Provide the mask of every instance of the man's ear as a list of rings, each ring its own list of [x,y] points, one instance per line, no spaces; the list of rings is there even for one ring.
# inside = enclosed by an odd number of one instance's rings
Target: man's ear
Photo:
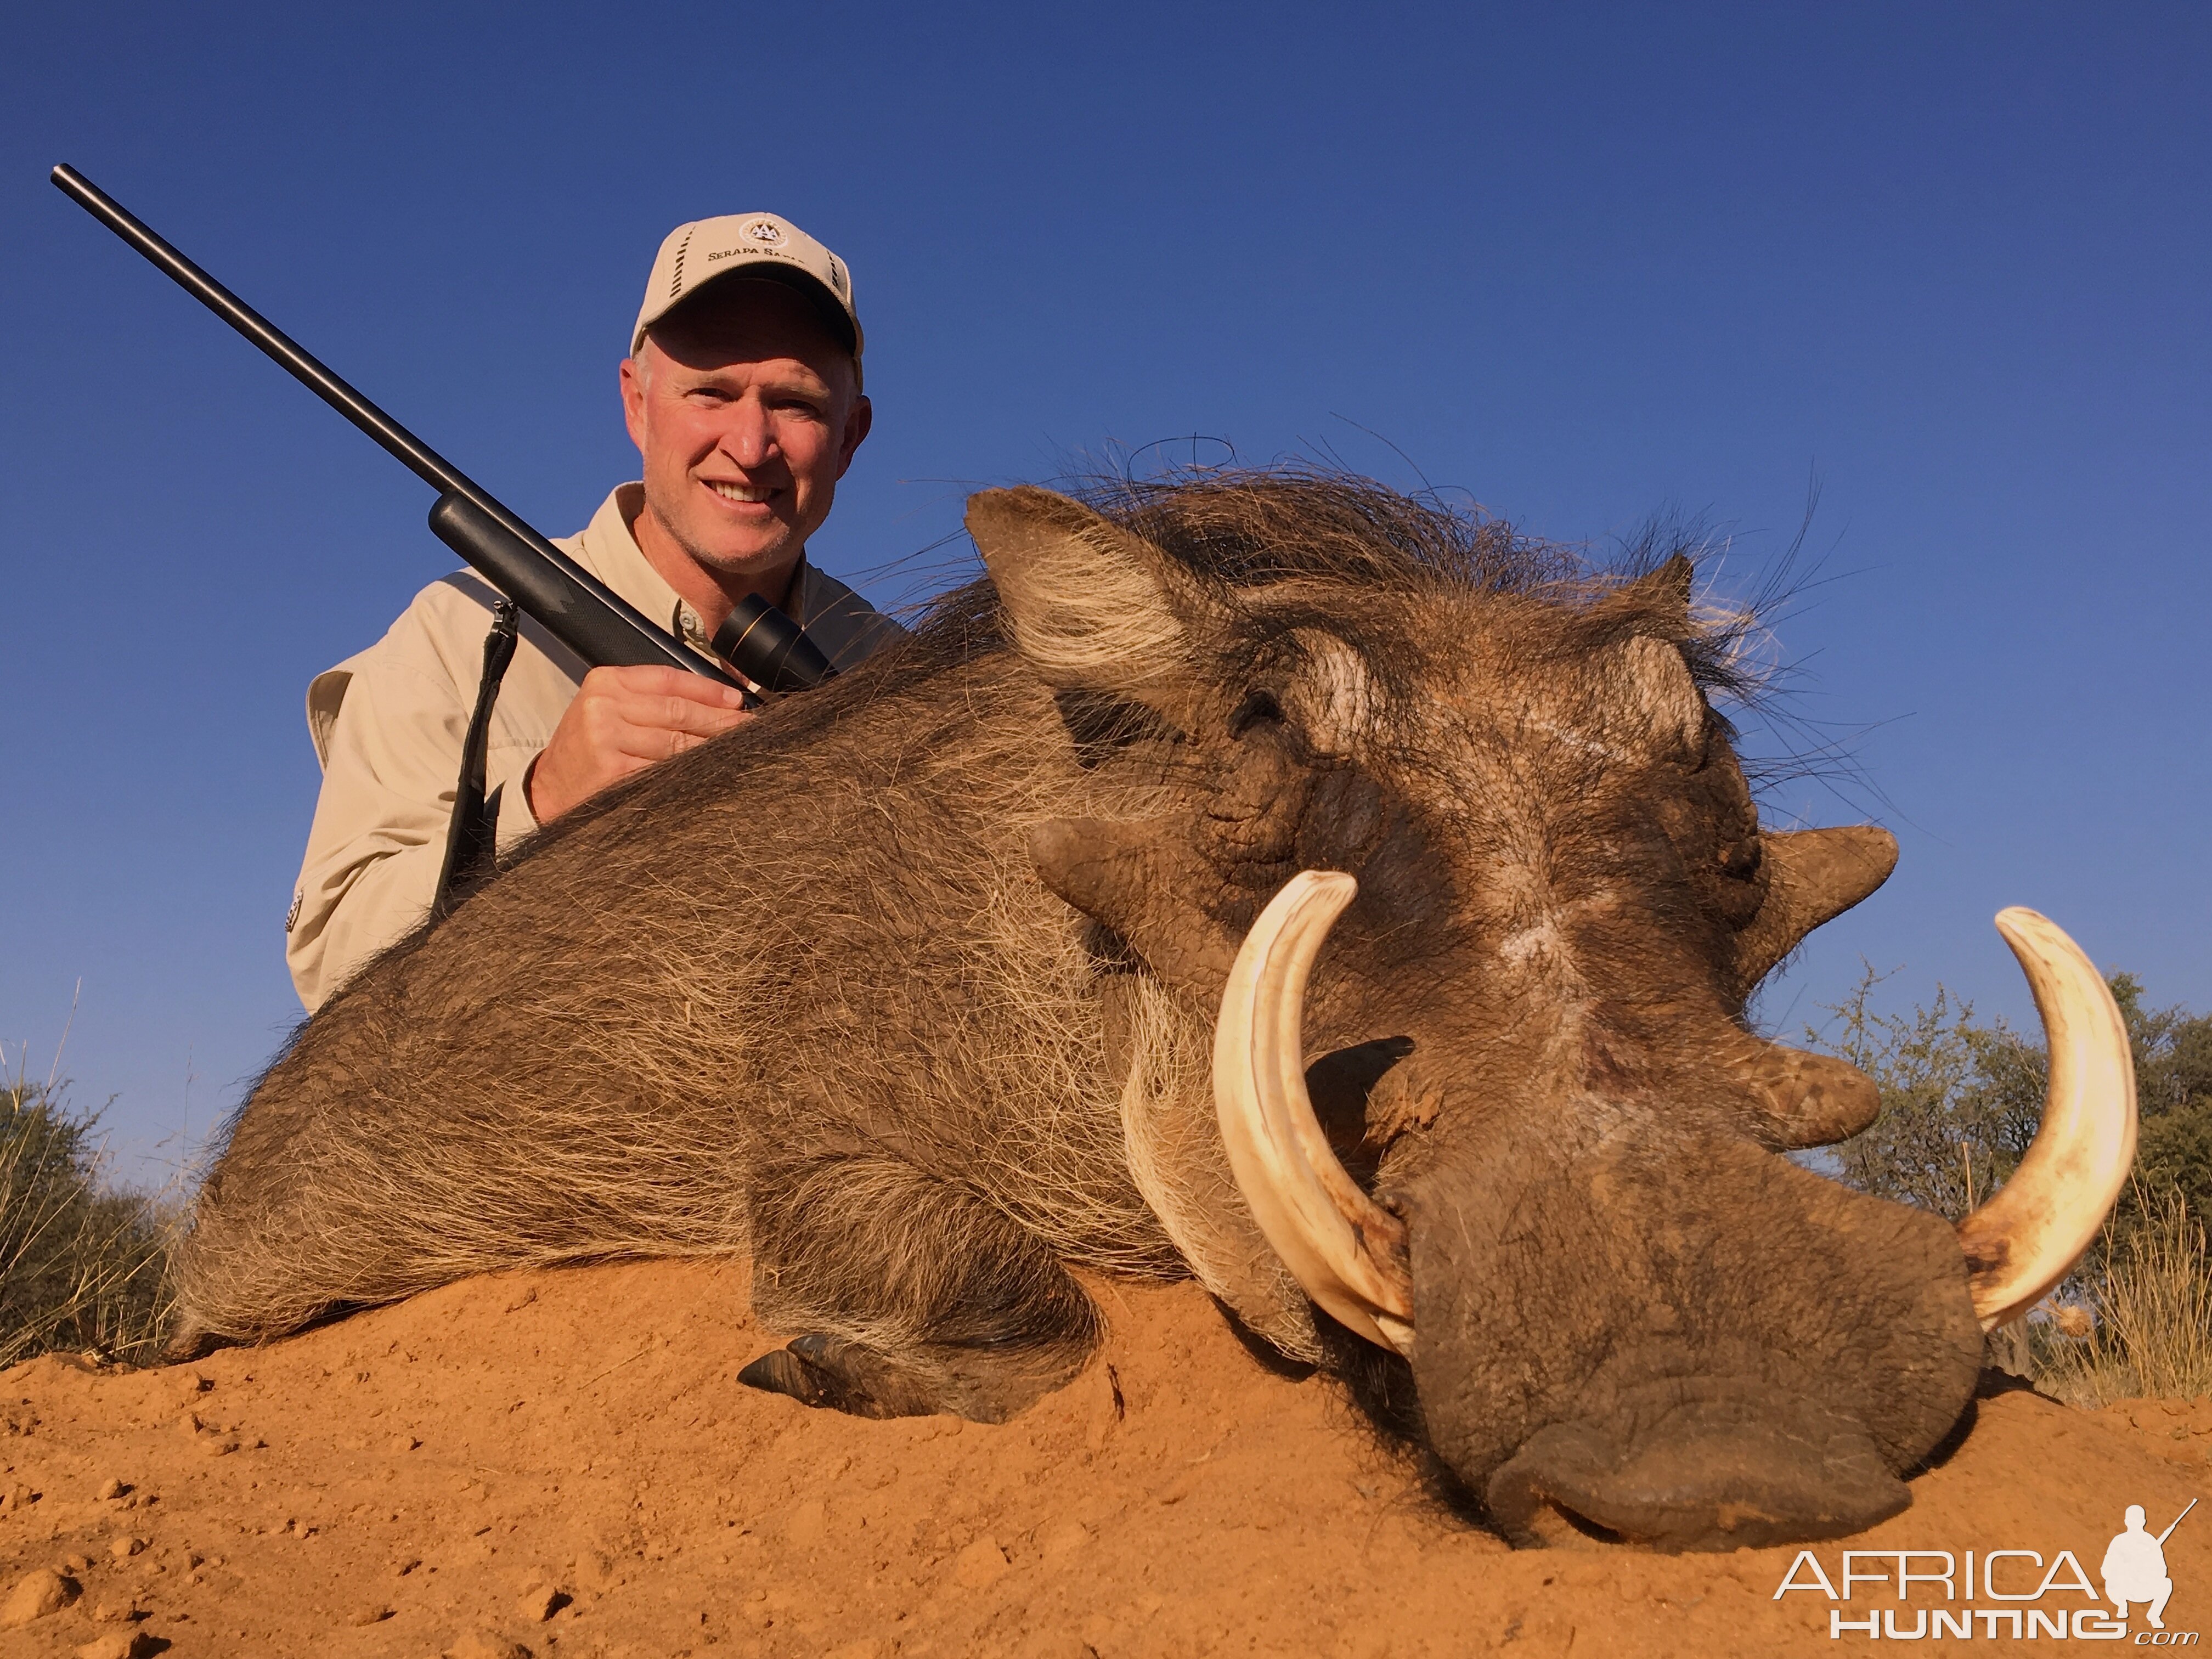
[[[836,476],[842,481],[855,456],[859,448],[869,434],[872,423],[872,405],[866,395],[856,393],[841,435],[842,446]]]
[[[965,520],[1000,596],[1013,643],[1045,683],[1059,691],[1133,692],[1176,676],[1188,662],[1189,640],[1183,618],[1204,603],[1195,583],[1151,544],[1068,497],[1026,485],[971,496]]]
[[[642,456],[645,447],[643,399],[648,366],[642,361],[643,353],[651,347],[649,339],[640,343],[636,356],[623,360],[618,368],[618,380],[627,433]]]

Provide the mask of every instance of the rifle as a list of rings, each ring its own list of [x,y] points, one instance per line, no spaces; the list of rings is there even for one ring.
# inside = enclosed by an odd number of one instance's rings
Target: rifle
[[[528,615],[588,665],[661,665],[678,668],[743,690],[749,707],[757,700],[738,680],[643,616],[516,515],[67,164],[52,168],[52,183],[439,493],[428,518],[433,532],[509,601],[488,638],[484,674],[467,744],[447,854],[433,914],[445,913],[460,881],[489,860],[490,804],[483,799],[483,735],[499,681],[513,650],[514,609]],[[751,683],[777,694],[810,689],[835,672],[817,645],[783,612],[755,596],[743,602],[714,635],[714,647]]]
[[[2166,1539],[2191,1510],[2196,1507],[2197,1499],[2192,1498],[2173,1522],[2165,1530],[2157,1535],[2157,1540],[2161,1546]]]

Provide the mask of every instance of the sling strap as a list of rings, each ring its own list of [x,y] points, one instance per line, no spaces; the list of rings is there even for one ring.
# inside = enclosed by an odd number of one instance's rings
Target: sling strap
[[[519,612],[514,604],[502,595],[495,601],[493,624],[485,639],[483,667],[477,698],[463,745],[460,771],[449,824],[446,853],[430,913],[432,921],[442,921],[492,873],[496,848],[496,828],[503,787],[485,795],[489,720],[503,678],[515,652]]]

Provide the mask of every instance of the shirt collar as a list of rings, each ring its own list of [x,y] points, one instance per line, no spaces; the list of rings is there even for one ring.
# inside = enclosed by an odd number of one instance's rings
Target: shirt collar
[[[605,499],[579,538],[580,562],[626,602],[658,624],[665,626],[680,597],[643,555],[630,529],[630,522],[643,507],[642,483],[633,482],[617,486]]]

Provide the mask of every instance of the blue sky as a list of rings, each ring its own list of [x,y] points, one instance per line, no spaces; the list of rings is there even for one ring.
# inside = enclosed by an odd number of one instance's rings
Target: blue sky
[[[82,987],[63,1065],[133,1158],[204,1135],[297,1018],[280,933],[317,781],[300,708],[311,674],[368,642],[447,561],[422,524],[429,493],[50,189],[50,165],[74,162],[550,534],[568,532],[632,467],[614,373],[656,242],[679,220],[763,208],[787,214],[848,257],[866,327],[877,424],[815,554],[886,599],[942,580],[968,489],[1060,473],[1074,457],[1202,433],[1249,460],[1322,453],[1399,483],[1455,486],[1532,532],[1603,547],[1659,511],[1698,517],[1726,542],[1723,590],[1753,590],[1791,543],[1816,480],[1819,576],[1779,625],[1798,716],[1850,743],[1864,787],[1781,786],[1766,803],[1775,819],[1881,819],[1905,844],[1899,876],[1810,947],[1765,1010],[1795,1025],[1874,962],[1902,1005],[1946,982],[1995,1013],[2030,1013],[1989,916],[2009,902],[2039,907],[2163,1001],[2212,1008],[2205,640],[2212,477],[2212,11],[2189,5],[784,7],[147,7],[13,11],[0,68],[0,451],[9,501],[0,740],[10,793],[0,874],[0,1032],[42,1075]]]

